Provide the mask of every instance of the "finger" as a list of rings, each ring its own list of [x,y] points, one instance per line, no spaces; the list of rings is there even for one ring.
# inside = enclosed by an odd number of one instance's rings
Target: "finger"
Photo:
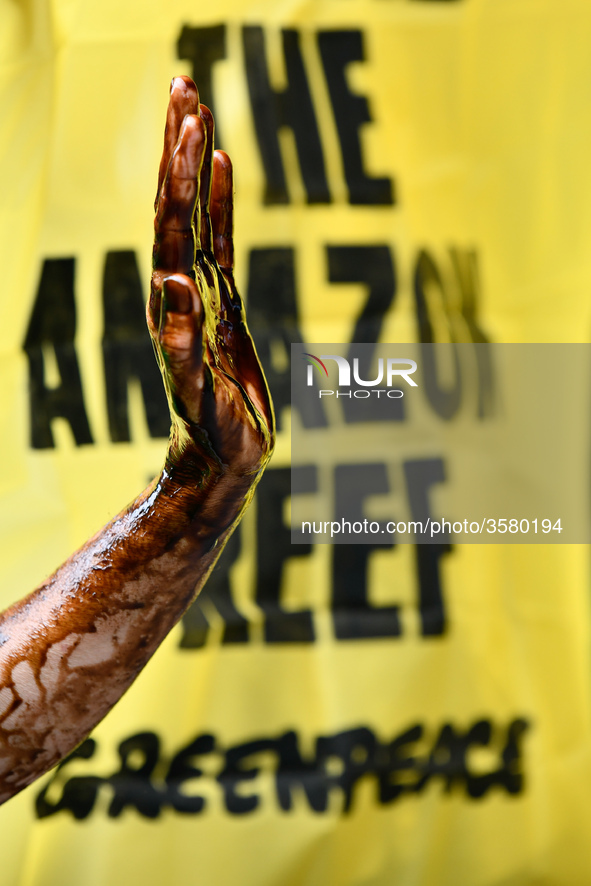
[[[201,413],[206,368],[203,361],[203,328],[204,312],[195,282],[191,278],[180,274],[167,277],[163,280],[162,313],[158,335],[158,341],[163,360],[165,378],[173,412],[185,420],[198,423]]]
[[[233,231],[233,175],[232,164],[227,154],[219,150],[214,152],[213,163],[213,176],[210,205],[211,222],[214,256],[221,269],[232,271],[234,264]]]
[[[164,181],[171,157],[178,140],[182,124],[185,116],[199,113],[199,98],[197,88],[192,80],[186,76],[173,78],[170,89],[170,94],[164,138],[164,147],[159,169],[158,186],[155,204],[156,209],[161,188]]]
[[[201,169],[199,192],[199,212],[195,217],[195,229],[199,237],[198,247],[207,252],[212,252],[210,212],[210,197],[212,174],[212,166],[214,143],[214,121],[212,113],[206,106],[201,104],[199,112],[205,126],[207,138]]]
[[[212,159],[211,190],[209,209],[211,217],[211,228],[214,257],[222,273],[219,288],[219,315],[215,321],[212,315],[210,319],[217,327],[213,340],[222,345],[221,349],[215,348],[216,354],[210,354],[211,363],[217,365],[232,378],[239,378],[250,401],[270,429],[274,429],[274,416],[269,393],[253,343],[245,323],[241,300],[235,289],[232,274],[234,262],[233,235],[233,172],[231,160],[224,151],[214,151]],[[202,177],[202,188],[206,191],[210,189],[204,185]]]
[[[200,298],[193,291],[192,281],[180,275],[174,275],[163,278],[163,311],[185,315],[194,312],[201,315],[203,311]]]
[[[153,262],[154,269],[163,268],[170,272],[192,274],[195,256],[195,236],[193,226],[193,219],[198,198],[199,180],[200,170],[206,143],[206,135],[204,123],[198,116],[190,115],[183,121],[178,142],[174,150],[159,197],[155,222],[155,238]]]
[[[203,307],[199,296],[194,297],[191,290],[195,285],[191,278],[180,274],[170,275],[164,271],[153,273],[151,297],[148,304],[147,315],[148,327],[153,339],[157,340],[160,335],[163,320],[167,313],[189,314],[194,311],[198,314],[203,313]]]

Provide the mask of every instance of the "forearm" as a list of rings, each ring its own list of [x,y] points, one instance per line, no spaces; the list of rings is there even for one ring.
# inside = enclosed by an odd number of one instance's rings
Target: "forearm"
[[[181,457],[169,457],[161,475],[141,496],[57,570],[38,590],[6,612],[0,619],[0,803],[53,766],[86,736],[123,694],[197,594],[252,493],[255,475],[238,476],[210,455],[190,446]]]

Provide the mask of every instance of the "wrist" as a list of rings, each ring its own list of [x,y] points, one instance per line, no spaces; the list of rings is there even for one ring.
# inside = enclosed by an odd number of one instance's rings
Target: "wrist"
[[[167,509],[180,517],[185,530],[203,539],[215,539],[232,527],[249,503],[266,461],[262,462],[258,470],[246,472],[224,463],[211,446],[205,433],[201,431],[188,440],[179,441],[171,438],[164,467],[159,480],[159,498],[167,503]]]

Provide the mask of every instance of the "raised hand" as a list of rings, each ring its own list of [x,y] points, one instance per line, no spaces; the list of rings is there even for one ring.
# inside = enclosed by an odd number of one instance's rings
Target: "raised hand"
[[[197,89],[189,77],[178,77],[172,83],[156,202],[155,236],[151,293],[147,311],[148,325],[161,364],[173,420],[171,458],[178,458],[188,445],[209,449],[232,473],[255,479],[271,454],[274,438],[274,416],[267,387],[246,322],[242,302],[235,286],[233,274],[233,183],[231,159],[222,151],[214,151],[214,122],[210,110],[200,104]]]
[[[189,78],[176,78],[172,86],[156,205],[154,268],[147,320],[168,392],[173,425],[166,462],[161,474],[134,502],[92,538],[35,591],[0,616],[0,803],[12,796],[72,751],[120,698],[201,589],[223,546],[247,505],[274,445],[274,420],[270,398],[233,280],[232,209],[232,167],[226,154],[213,151],[213,118],[199,102],[196,88]]]

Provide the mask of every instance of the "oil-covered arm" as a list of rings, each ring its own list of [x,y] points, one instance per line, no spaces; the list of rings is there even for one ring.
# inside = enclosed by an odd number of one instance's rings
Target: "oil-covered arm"
[[[188,77],[172,83],[156,204],[154,263],[147,319],[169,399],[173,423],[164,469],[149,488],[56,571],[41,587],[0,616],[0,802],[7,799],[57,763],[79,743],[120,698],[195,597],[250,500],[273,448],[274,428],[272,405],[233,280],[232,207],[232,167],[226,154],[213,151],[213,119]]]

